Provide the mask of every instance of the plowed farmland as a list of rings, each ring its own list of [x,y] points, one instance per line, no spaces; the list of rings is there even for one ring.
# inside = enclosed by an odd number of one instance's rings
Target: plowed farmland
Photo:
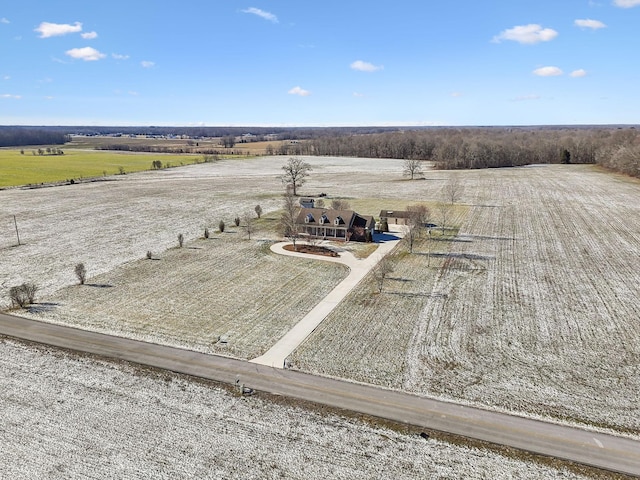
[[[526,168],[464,172],[465,189],[464,202],[470,207],[457,235],[448,242],[431,242],[431,266],[427,266],[425,241],[413,253],[403,255],[382,294],[374,294],[373,278],[363,283],[297,351],[293,359],[298,368],[471,403],[640,433],[640,296],[640,183],[585,167],[544,166]]]
[[[4,417],[0,432],[2,477],[14,479],[122,478],[277,479],[349,479],[362,477],[369,479],[466,478],[470,479],[553,478],[577,479],[604,478],[606,473],[593,477],[589,471],[582,473],[551,462],[547,465],[506,457],[497,452],[452,444],[433,438],[423,439],[416,432],[398,431],[329,413],[317,412],[282,403],[273,403],[258,396],[241,397],[212,385],[172,374],[136,370],[130,366],[70,355],[0,339],[0,408]]]
[[[412,254],[403,252],[379,294],[373,278],[366,278],[295,353],[291,362],[297,368],[493,408],[571,421],[640,434],[640,295],[640,183],[587,166],[548,166],[456,172],[429,171],[425,180],[403,180],[401,160],[306,158],[314,168],[301,194],[346,198],[360,213],[377,215],[381,210],[424,201],[436,212],[435,204],[445,199],[444,186],[453,175],[465,187],[446,235],[418,241]],[[261,203],[265,216],[281,207],[281,157],[264,157],[121,176],[113,181],[33,190],[0,190],[0,288],[5,304],[9,287],[30,280],[42,287],[31,316],[247,358],[267,347],[345,274],[314,260],[303,264],[266,252],[265,244],[277,237],[267,228],[248,241],[236,229],[198,241],[206,225],[214,232],[220,219],[231,225],[233,219]],[[77,286],[72,267],[84,261],[91,285]],[[16,214],[23,244],[17,247],[12,215]],[[185,234],[186,248],[176,249],[176,234]],[[149,249],[158,260],[143,259]],[[229,341],[226,345],[215,343],[225,335]]]

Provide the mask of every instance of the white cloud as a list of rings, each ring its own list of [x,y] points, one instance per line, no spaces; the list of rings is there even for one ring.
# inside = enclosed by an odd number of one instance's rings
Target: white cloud
[[[640,0],[614,0],[614,5],[615,5],[622,8],[629,8],[633,7],[638,6],[640,5]]]
[[[8,75],[5,75],[1,78],[6,81],[7,81],[11,79],[12,78]]]
[[[559,68],[554,66],[544,66],[546,67],[541,67],[534,70],[533,73],[538,76],[548,77],[551,76],[558,76],[563,75],[563,71]]]
[[[8,24],[11,22],[6,18],[2,17],[1,19],[0,17],[0,23],[4,24]]]
[[[529,25],[518,26],[505,30],[493,38],[491,42],[499,43],[503,40],[509,40],[524,44],[534,44],[553,40],[558,34],[558,32],[549,28],[544,28],[540,25],[536,24],[527,24]]]
[[[371,63],[362,61],[363,60],[357,60],[350,64],[350,68],[354,70],[366,72],[374,72],[385,68],[381,65],[375,65]]]
[[[97,32],[94,31],[90,32],[82,33],[81,36],[84,39],[94,39],[98,37],[98,36]]]
[[[155,66],[155,62],[151,61],[142,61],[141,64],[142,67],[145,68],[151,68]]]
[[[463,94],[459,92],[453,92],[449,95],[454,98],[458,98],[463,96]]]
[[[300,86],[296,86],[294,87],[288,91],[288,94],[300,96],[308,96],[312,93],[310,91],[302,89]]]
[[[137,96],[140,94],[136,91],[128,91],[127,93],[132,96]]]
[[[77,48],[71,49],[65,52],[65,54],[75,59],[80,59],[86,61],[96,61],[106,57],[106,55],[91,47],[85,47],[81,48]]]
[[[21,95],[3,94],[2,95],[1,93],[0,98],[7,99],[20,99],[22,98]]]
[[[252,14],[260,17],[266,20],[270,21],[274,23],[278,23],[278,19],[277,16],[269,12],[264,11],[258,8],[252,7],[251,7],[241,11],[244,13]]]
[[[589,28],[595,30],[603,28],[606,28],[606,24],[602,22],[597,20],[587,19],[576,19],[574,22],[575,25],[582,28]]]
[[[353,94],[351,94],[355,97],[361,98],[365,96],[364,94],[357,92],[353,92]]]
[[[76,21],[74,25],[66,24],[57,24],[46,22],[42,22],[39,27],[34,30],[40,33],[40,38],[47,38],[57,36],[68,35],[66,34],[81,32],[82,30],[82,23]]]
[[[570,73],[570,76],[576,78],[584,77],[587,75],[587,71],[583,69],[577,69],[579,70],[575,70]]]
[[[129,55],[124,55],[120,54],[112,53],[112,58],[116,59],[117,60],[126,60],[130,58]]]

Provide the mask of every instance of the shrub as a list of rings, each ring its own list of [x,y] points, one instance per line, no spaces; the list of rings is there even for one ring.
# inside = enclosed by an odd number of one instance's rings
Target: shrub
[[[204,238],[207,239],[208,239],[210,235],[209,230],[210,229],[206,228],[204,230]]]
[[[235,217],[234,222],[235,226],[238,227],[239,227],[240,223],[240,219],[239,217]]]
[[[147,259],[151,260],[153,255],[152,254],[151,250],[147,251],[146,256]]]
[[[32,283],[24,283],[22,286],[25,293],[27,297],[29,304],[31,304],[35,302],[35,296],[38,290],[38,288],[36,284]]]
[[[261,219],[261,213],[262,215],[263,211],[262,207],[258,204],[259,205],[256,205],[254,209],[259,220],[260,217]]]
[[[81,285],[85,284],[86,278],[86,269],[83,263],[77,263],[74,270],[77,277]]]
[[[224,232],[225,226],[224,220],[223,222],[222,219],[219,223],[219,230],[221,233]]]
[[[11,287],[9,291],[9,295],[11,300],[12,305],[22,308],[26,306],[35,302],[35,295],[38,289],[36,285],[32,283],[23,283],[22,285]]]
[[[178,243],[180,248],[182,248],[184,243],[184,237],[182,233],[179,233],[177,239],[178,237]]]

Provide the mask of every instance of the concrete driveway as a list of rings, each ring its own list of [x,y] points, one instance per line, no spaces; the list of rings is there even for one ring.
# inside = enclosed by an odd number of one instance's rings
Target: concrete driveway
[[[276,253],[344,264],[350,269],[349,275],[340,283],[301,320],[273,346],[269,350],[259,357],[252,359],[251,362],[278,368],[284,368],[286,359],[318,326],[351,291],[377,264],[388,253],[399,243],[403,236],[403,232],[400,227],[395,231],[385,234],[376,235],[374,239],[378,245],[377,250],[365,259],[359,259],[347,251],[340,251],[340,257],[332,257],[294,252],[283,249],[291,242],[283,242],[272,245],[271,250]]]

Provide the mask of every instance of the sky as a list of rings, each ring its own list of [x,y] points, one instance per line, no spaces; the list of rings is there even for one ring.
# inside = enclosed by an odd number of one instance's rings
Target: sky
[[[408,0],[384,1],[338,0],[185,0],[176,3],[145,0],[96,2],[83,0],[24,0],[0,3],[0,125],[291,126],[418,126],[599,124],[640,124],[640,0]]]

